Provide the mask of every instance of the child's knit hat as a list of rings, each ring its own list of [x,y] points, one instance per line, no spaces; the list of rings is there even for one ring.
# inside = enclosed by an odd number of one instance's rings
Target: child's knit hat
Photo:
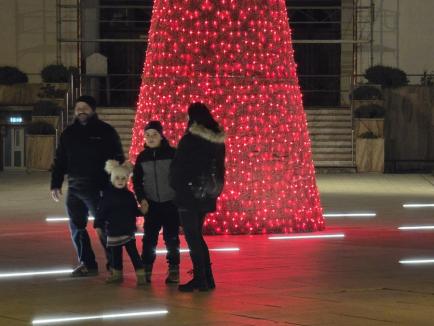
[[[129,161],[125,161],[122,165],[116,160],[107,160],[105,166],[105,171],[110,174],[111,177],[110,177],[112,184],[117,176],[124,176],[128,179],[131,173],[133,168],[131,163]]]

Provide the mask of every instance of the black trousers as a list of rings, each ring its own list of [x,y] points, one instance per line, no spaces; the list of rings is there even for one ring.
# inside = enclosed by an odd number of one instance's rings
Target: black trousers
[[[86,229],[89,213],[91,213],[95,217],[97,208],[101,198],[99,190],[89,188],[77,187],[70,184],[66,198],[66,208],[69,218],[69,224],[72,240],[76,250],[79,262],[92,269],[98,268],[94,252],[92,248],[89,235]],[[107,262],[111,262],[111,252],[108,250],[106,245],[107,237],[103,229],[103,235],[99,238],[100,242],[104,249],[107,261]]]
[[[206,214],[207,213],[181,208],[180,207],[179,212],[182,227],[183,227],[185,238],[189,248],[194,270],[195,275],[204,275],[205,271],[210,265],[210,259],[209,250],[207,245],[202,234],[202,229]]]
[[[117,246],[112,246],[108,248],[111,250],[112,260],[110,266],[114,269],[121,271],[123,268],[123,251],[122,249],[124,246],[130,258],[135,270],[143,269],[143,265],[139,254],[136,245],[135,238],[123,245]]]
[[[143,243],[142,260],[145,265],[152,265],[156,258],[156,249],[160,230],[163,228],[163,237],[167,251],[166,260],[169,265],[179,265],[180,261],[180,255],[179,248],[180,244],[179,235],[179,225],[180,225],[177,207],[170,201],[161,203],[149,201],[149,210],[147,216],[145,217]]]

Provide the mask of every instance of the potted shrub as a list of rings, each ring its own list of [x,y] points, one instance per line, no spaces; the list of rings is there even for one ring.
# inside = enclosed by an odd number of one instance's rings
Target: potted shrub
[[[36,121],[29,124],[26,129],[26,167],[28,171],[33,169],[38,170],[49,170],[54,158],[56,129],[51,124],[41,121]]]
[[[61,64],[54,64],[46,66],[42,69],[41,73],[41,77],[44,83],[45,84],[41,87],[40,98],[53,99],[63,99],[66,93],[68,86],[69,78],[71,73],[70,70]]]
[[[362,84],[360,85],[354,89],[350,95],[350,100],[354,100],[352,101],[359,100],[381,100],[383,99],[383,95],[381,89],[378,85]]]
[[[36,122],[37,121],[43,121],[48,123],[52,125],[56,129],[58,128],[59,116],[61,110],[60,106],[55,103],[51,101],[42,100],[35,103],[33,107],[32,121]]]
[[[407,76],[405,72],[398,68],[389,67],[387,66],[378,65],[368,68],[365,72],[364,77],[372,84],[378,84],[385,88],[394,88],[402,86],[407,85],[409,81],[408,82]]]
[[[356,139],[356,166],[358,172],[377,172],[384,173],[384,137],[379,137],[369,130],[359,135]]]
[[[350,95],[350,98],[352,105],[353,112],[357,111],[360,107],[370,105],[375,105],[382,106],[384,105],[383,96],[382,92],[381,85],[361,84],[352,91]]]
[[[39,85],[28,84],[28,78],[26,74],[21,71],[17,68],[8,66],[2,66],[0,69],[0,105],[25,105],[34,103],[35,98],[39,88]]]
[[[15,67],[5,66],[1,67],[0,68],[0,85],[10,85],[27,83],[28,79],[27,75]]]
[[[43,68],[41,72],[41,79],[42,77],[43,82],[48,83],[63,84],[68,83],[69,79],[70,72],[69,71],[64,65],[60,64],[52,64],[54,65],[49,65]]]

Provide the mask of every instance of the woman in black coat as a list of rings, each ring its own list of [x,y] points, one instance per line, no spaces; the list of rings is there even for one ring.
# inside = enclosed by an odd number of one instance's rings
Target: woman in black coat
[[[213,173],[218,185],[223,185],[225,169],[224,165],[225,157],[225,134],[214,119],[205,105],[201,103],[192,103],[188,110],[188,127],[186,132],[179,142],[177,151],[171,165],[170,183],[175,192],[175,204],[177,204],[181,222],[189,249],[193,265],[193,279],[189,282],[179,286],[179,291],[190,292],[196,289],[203,291],[215,288],[211,267],[209,251],[202,234],[202,227],[207,213],[215,211],[218,193],[199,195],[197,189],[204,185],[203,181],[211,178]]]

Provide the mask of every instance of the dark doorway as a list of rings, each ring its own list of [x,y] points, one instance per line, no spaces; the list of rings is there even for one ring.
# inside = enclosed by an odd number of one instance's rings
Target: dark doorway
[[[341,0],[287,0],[289,21],[292,31],[293,41],[302,40],[321,40],[317,43],[300,43],[294,42],[295,60],[298,66],[298,73],[305,106],[338,106],[340,97],[341,46],[340,43],[320,43],[321,41],[330,40],[340,40],[341,36]]]
[[[136,104],[147,43],[136,40],[146,40],[150,25],[153,0],[100,0],[100,31],[102,39],[131,39],[131,42],[103,42],[100,47],[101,53],[108,57],[108,67],[110,78],[111,105],[125,106],[132,106]],[[340,64],[341,46],[338,42],[334,43],[301,43],[294,42],[295,59],[298,65],[298,73],[305,106],[338,106],[340,97]],[[288,15],[294,41],[301,40],[341,40],[341,0],[287,0]]]

